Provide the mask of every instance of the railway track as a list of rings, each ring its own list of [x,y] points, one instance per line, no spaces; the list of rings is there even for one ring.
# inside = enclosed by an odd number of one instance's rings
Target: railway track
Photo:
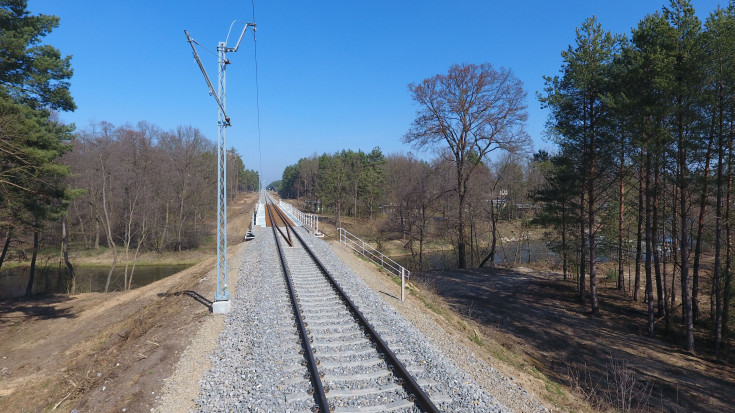
[[[295,410],[303,409],[305,401],[312,399],[317,410],[321,412],[358,412],[413,411],[438,412],[437,408],[421,386],[432,385],[431,381],[420,382],[412,375],[420,370],[409,371],[396,355],[400,347],[389,348],[386,342],[392,332],[376,330],[335,281],[324,265],[292,226],[288,219],[272,201],[267,200],[267,215],[278,250],[283,273],[290,297],[294,320],[308,373],[302,378],[310,383],[296,383],[296,388],[309,388],[307,392],[293,393],[286,396],[287,401],[293,403]]]

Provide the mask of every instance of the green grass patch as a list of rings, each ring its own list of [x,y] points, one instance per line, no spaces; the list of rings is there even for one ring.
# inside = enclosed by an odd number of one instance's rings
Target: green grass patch
[[[438,305],[434,303],[433,303],[421,295],[415,294],[415,295],[428,309],[437,314],[443,316],[447,315],[447,312]]]
[[[606,270],[605,275],[606,281],[611,282],[617,282],[618,278],[618,273],[617,269],[613,268]]]
[[[470,341],[481,347],[485,346],[482,340],[476,332],[471,336],[469,336]]]
[[[545,388],[551,395],[556,396],[564,396],[565,394],[561,385],[557,383],[552,381],[548,378],[544,377],[545,387]]]

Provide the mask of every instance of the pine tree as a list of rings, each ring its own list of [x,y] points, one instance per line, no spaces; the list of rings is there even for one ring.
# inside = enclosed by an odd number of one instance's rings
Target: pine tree
[[[63,57],[55,47],[42,44],[41,40],[59,24],[59,19],[54,16],[29,14],[26,0],[8,0],[0,3],[0,151],[3,155],[0,165],[0,221],[8,233],[18,226],[30,229],[34,234],[34,258],[37,247],[38,234],[46,221],[59,218],[67,206],[70,194],[63,181],[68,169],[57,162],[58,158],[70,149],[73,127],[60,124],[51,111],[65,111],[74,110],[75,106],[69,91],[69,79],[72,75],[69,56]],[[33,271],[31,271],[27,293],[31,293],[33,281]]]
[[[546,95],[540,98],[543,104],[551,109],[550,125],[554,130],[560,145],[569,154],[577,157],[579,167],[578,171],[583,180],[581,197],[586,205],[580,206],[580,233],[582,238],[586,237],[589,255],[589,267],[591,302],[591,310],[594,315],[600,312],[597,294],[596,253],[597,210],[601,191],[597,185],[605,174],[605,165],[610,165],[610,141],[609,137],[610,119],[607,98],[610,86],[610,71],[613,60],[619,47],[620,38],[602,29],[596,18],[592,17],[587,19],[577,31],[575,45],[562,52],[563,64],[561,77],[546,77]],[[583,277],[581,272],[581,288],[584,288]],[[582,256],[584,256],[584,241],[582,243]]]

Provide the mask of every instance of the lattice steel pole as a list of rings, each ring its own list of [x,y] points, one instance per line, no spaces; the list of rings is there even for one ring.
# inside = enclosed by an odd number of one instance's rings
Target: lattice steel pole
[[[216,308],[214,312],[229,312],[230,306],[230,296],[227,284],[227,192],[226,159],[226,128],[230,122],[226,115],[226,66],[229,62],[226,58],[227,48],[225,42],[219,42],[217,47],[218,55],[218,96],[221,103],[218,112],[218,138],[217,157],[218,161],[217,202],[217,283],[214,301]]]
[[[236,52],[239,48],[241,41],[249,26],[255,31],[256,27],[255,23],[243,23],[244,27],[239,37],[235,47],[227,47],[227,41],[218,43],[217,49],[218,53],[218,88],[216,96],[213,86],[201,61],[194,45],[198,43],[192,39],[188,32],[184,31],[200,69],[204,76],[209,89],[209,94],[215,97],[218,105],[218,129],[217,152],[218,173],[217,178],[217,284],[212,309],[214,313],[228,313],[231,307],[227,276],[227,172],[226,161],[227,157],[226,138],[226,129],[230,124],[230,120],[226,113],[226,66],[230,63],[226,56],[226,52]],[[228,40],[234,24],[238,21],[234,21],[231,26],[227,38]]]

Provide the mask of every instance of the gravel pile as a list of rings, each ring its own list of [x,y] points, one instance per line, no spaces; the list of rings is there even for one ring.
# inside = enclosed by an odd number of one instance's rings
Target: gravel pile
[[[212,358],[212,368],[202,380],[197,406],[203,411],[309,411],[315,406],[313,397],[309,395],[310,387],[296,327],[293,318],[286,285],[281,274],[273,237],[269,229],[263,229],[245,252],[237,291],[234,296],[232,310],[225,320],[225,329],[219,340],[219,349]],[[310,236],[303,229],[299,229],[302,236],[316,252],[340,285],[392,349],[442,411],[502,412],[511,410],[485,391],[467,374],[458,368],[429,342],[426,338],[340,261],[324,241]],[[327,383],[330,375],[353,372],[355,368],[368,368],[359,363],[353,366],[346,362],[350,357],[356,360],[364,360],[363,346],[357,342],[346,359],[339,355],[344,350],[317,349],[317,355],[324,358]],[[310,328],[323,329],[331,334],[340,335],[340,324],[345,321],[335,316],[335,326],[331,328],[316,321]],[[388,388],[386,394],[400,394],[402,389]],[[538,404],[525,411],[544,411],[543,407]],[[307,293],[301,299],[308,299]]]

